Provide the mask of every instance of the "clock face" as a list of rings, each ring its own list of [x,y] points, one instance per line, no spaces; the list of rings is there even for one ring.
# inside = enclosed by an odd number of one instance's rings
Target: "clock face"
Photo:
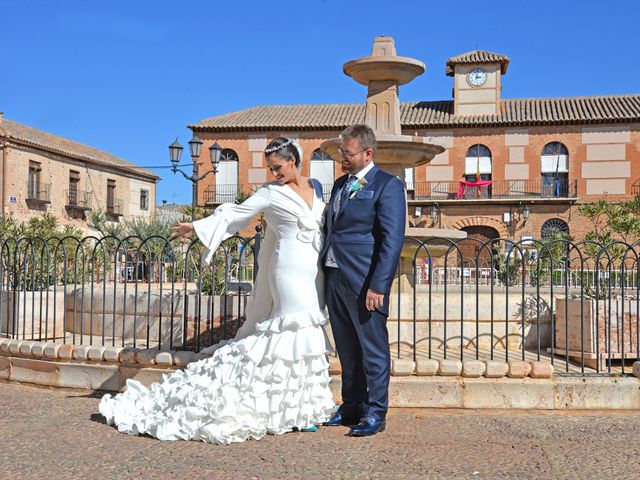
[[[467,80],[470,85],[475,87],[483,85],[486,82],[487,76],[486,72],[480,68],[475,68],[469,72],[467,76]]]

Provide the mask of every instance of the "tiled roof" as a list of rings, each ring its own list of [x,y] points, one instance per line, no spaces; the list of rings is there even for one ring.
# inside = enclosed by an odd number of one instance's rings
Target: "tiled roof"
[[[640,94],[583,97],[516,99],[502,99],[499,114],[471,115],[453,115],[454,105],[453,101],[402,102],[400,107],[401,123],[404,128],[458,128],[484,126],[522,126],[568,124],[630,123],[640,121]],[[219,131],[302,130],[333,130],[342,129],[351,124],[365,121],[365,104],[320,104],[309,105],[259,106],[206,119],[189,127],[196,131]]]
[[[473,64],[500,63],[501,67],[501,72],[504,76],[506,72],[510,61],[509,57],[496,53],[480,50],[474,50],[449,58],[446,64],[445,71],[446,75],[450,76],[454,76],[454,65],[459,64]]]
[[[118,170],[155,180],[161,178],[152,172],[120,158],[105,151],[76,142],[72,140],[54,135],[5,118],[0,118],[0,136],[8,140],[47,150],[56,153],[92,163],[112,167]]]

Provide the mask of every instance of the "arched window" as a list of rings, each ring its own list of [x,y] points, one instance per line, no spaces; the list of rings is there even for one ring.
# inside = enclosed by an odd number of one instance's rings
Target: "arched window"
[[[238,191],[238,167],[239,161],[237,153],[231,149],[223,149],[221,153],[220,162],[218,166],[218,171],[215,176],[216,189],[215,192],[217,203],[223,203],[234,202]]]
[[[569,234],[569,228],[566,222],[563,221],[563,220],[555,218],[545,221],[541,229],[541,239],[548,239],[552,238],[555,233],[564,233]]]
[[[567,148],[561,142],[551,142],[544,147],[541,157],[541,194],[545,197],[564,197],[568,196],[568,188],[569,184],[568,177],[568,159],[569,157]]]
[[[477,144],[468,149],[465,161],[465,176],[467,181],[473,182],[479,180],[491,180],[492,169],[491,160],[491,152],[485,145]],[[480,179],[477,178],[478,173],[480,173]]]
[[[492,157],[491,152],[485,145],[477,144],[470,147],[467,152],[465,160],[465,180],[468,182],[475,182],[479,180],[492,180]],[[479,190],[472,193],[468,187],[465,196],[482,197],[491,197],[491,185],[485,187],[474,187]]]
[[[330,194],[334,181],[335,162],[330,155],[319,149],[317,149],[312,152],[310,167],[310,177],[318,180],[322,184],[325,195]]]

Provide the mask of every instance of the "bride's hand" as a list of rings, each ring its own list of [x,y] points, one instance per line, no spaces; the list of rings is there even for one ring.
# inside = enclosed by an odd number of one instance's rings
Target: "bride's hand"
[[[192,222],[176,222],[178,223],[174,226],[169,229],[173,232],[169,239],[172,240],[180,238],[184,241],[192,237],[195,232]]]

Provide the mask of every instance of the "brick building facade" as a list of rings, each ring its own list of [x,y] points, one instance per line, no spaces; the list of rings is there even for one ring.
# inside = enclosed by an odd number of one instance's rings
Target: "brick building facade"
[[[520,240],[524,237],[541,238],[556,230],[568,231],[575,239],[582,239],[590,225],[579,217],[576,205],[605,197],[611,201],[621,201],[635,197],[640,175],[640,95],[617,95],[588,97],[502,99],[502,77],[507,73],[509,58],[492,52],[472,51],[447,60],[445,73],[453,78],[453,100],[441,101],[403,102],[400,107],[402,134],[424,136],[447,149],[428,164],[407,173],[410,225],[462,229],[475,236],[504,237]],[[214,178],[208,177],[199,188],[201,204],[212,205],[231,200],[238,189],[250,190],[270,179],[262,152],[268,142],[278,136],[293,137],[303,153],[302,174],[318,177],[328,187],[340,174],[339,163],[332,164],[318,148],[323,141],[337,136],[344,127],[364,120],[365,104],[309,105],[260,106],[203,120],[189,127],[209,146],[214,140],[227,150],[221,173]],[[473,185],[479,180],[486,181],[484,186]]]
[[[0,176],[1,214],[22,221],[48,212],[62,224],[68,224],[86,230],[90,211],[104,211],[109,220],[116,221],[138,217],[152,217],[155,212],[157,175],[109,153],[3,118],[0,114]]]

